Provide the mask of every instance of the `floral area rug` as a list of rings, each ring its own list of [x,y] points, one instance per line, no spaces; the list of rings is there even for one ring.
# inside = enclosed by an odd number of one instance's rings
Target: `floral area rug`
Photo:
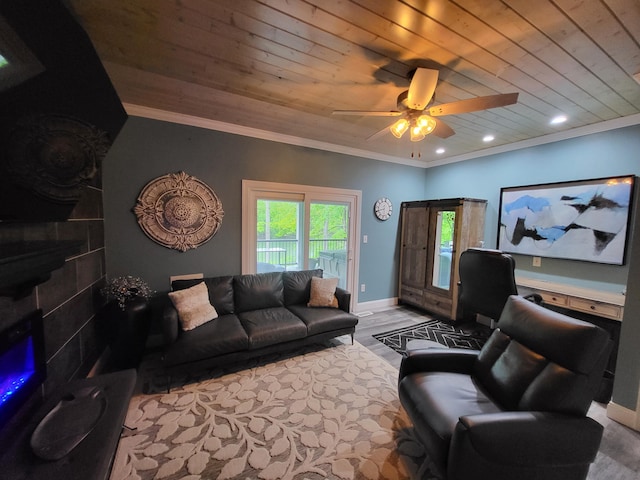
[[[127,427],[120,441],[110,480],[157,479],[266,479],[435,479],[430,472],[423,448],[414,437],[410,422],[400,405],[397,394],[397,370],[356,342],[314,351],[176,388],[169,393],[139,394],[132,399],[127,417]]]

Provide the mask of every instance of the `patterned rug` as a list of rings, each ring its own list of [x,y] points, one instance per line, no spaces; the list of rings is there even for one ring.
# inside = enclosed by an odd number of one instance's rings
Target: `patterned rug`
[[[266,479],[433,479],[423,448],[413,435],[408,418],[400,405],[397,394],[397,370],[361,345],[356,343],[317,350],[176,388],[170,393],[138,394],[131,400],[126,425],[134,430],[123,432],[110,480],[139,479]]]
[[[436,319],[433,319],[428,321],[414,325],[379,334],[373,335],[374,338],[388,346],[397,352],[402,353],[406,351],[407,342],[414,340],[429,340],[451,348],[462,348],[480,350],[490,335],[492,330],[488,327],[477,323],[460,326],[459,327]]]

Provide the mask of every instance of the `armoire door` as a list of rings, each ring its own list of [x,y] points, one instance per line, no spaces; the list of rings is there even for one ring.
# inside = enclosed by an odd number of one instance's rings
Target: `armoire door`
[[[402,213],[402,237],[401,260],[401,286],[408,287],[423,290],[426,283],[426,268],[427,262],[429,209],[424,207],[416,207],[414,208],[403,208]]]
[[[456,220],[457,206],[435,206],[430,208],[430,220],[429,224],[430,234],[430,244],[427,249],[428,255],[427,261],[426,288],[431,289],[442,290],[442,295],[448,295],[452,288],[453,270],[452,272],[456,232]]]

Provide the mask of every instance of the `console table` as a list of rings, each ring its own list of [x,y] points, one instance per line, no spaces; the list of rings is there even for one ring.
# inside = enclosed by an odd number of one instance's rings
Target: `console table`
[[[6,450],[0,461],[1,477],[13,480],[51,480],[55,479],[74,480],[107,480],[119,440],[128,407],[136,382],[136,372],[132,369],[74,381],[60,387],[45,403],[14,438],[12,444]],[[42,419],[64,398],[89,387],[99,388],[106,398],[106,406],[101,416],[89,434],[72,450],[65,456],[55,461],[43,460],[34,454],[30,445],[31,436]],[[78,411],[73,423],[82,418],[82,411]]]
[[[621,324],[623,318],[625,297],[622,293],[607,292],[559,283],[525,277],[516,275],[516,282],[522,295],[529,292],[541,294],[546,307],[576,318],[592,323],[606,330],[610,335],[614,345],[610,356],[602,382],[595,398],[597,402],[607,403],[611,397],[616,367]]]
[[[621,293],[607,292],[564,284],[520,276],[516,276],[516,284],[541,295],[545,303],[566,309],[589,314],[613,320],[622,321],[624,310],[625,296]]]

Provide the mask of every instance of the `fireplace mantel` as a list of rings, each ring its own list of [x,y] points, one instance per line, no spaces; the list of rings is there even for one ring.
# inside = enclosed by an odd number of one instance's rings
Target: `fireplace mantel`
[[[17,299],[29,294],[35,286],[48,280],[51,276],[51,272],[62,267],[65,262],[66,258],[80,252],[82,241],[23,241],[25,242],[5,243],[0,244],[0,296],[10,297]]]

